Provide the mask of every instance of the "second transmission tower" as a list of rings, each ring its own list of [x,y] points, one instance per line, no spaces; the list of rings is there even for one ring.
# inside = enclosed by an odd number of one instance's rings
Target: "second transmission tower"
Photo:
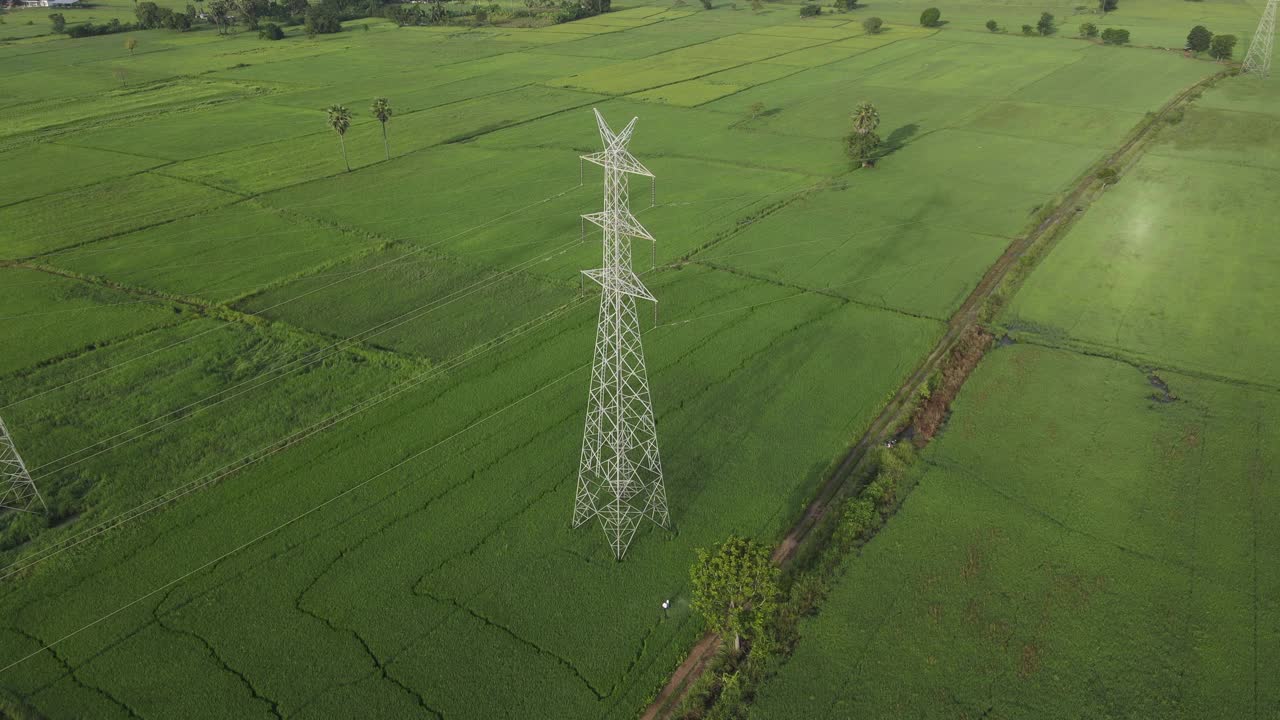
[[[614,133],[597,109],[594,113],[605,150],[581,157],[604,168],[604,211],[582,216],[603,230],[603,267],[582,272],[602,287],[589,400],[582,446],[573,521],[574,528],[598,517],[615,557],[621,560],[642,520],[648,519],[665,528],[670,522],[635,300],[657,301],[632,269],[631,238],[654,240],[629,210],[629,174],[654,177],[626,148],[636,127],[635,117],[621,132]]]
[[[1275,32],[1275,24],[1278,0],[1268,0],[1262,16],[1243,63],[1242,72],[1255,74],[1261,77],[1268,77],[1273,52]]]
[[[0,419],[0,509],[11,509],[28,512],[33,510],[38,503],[41,509],[46,509],[44,501],[37,489],[2,419]]]

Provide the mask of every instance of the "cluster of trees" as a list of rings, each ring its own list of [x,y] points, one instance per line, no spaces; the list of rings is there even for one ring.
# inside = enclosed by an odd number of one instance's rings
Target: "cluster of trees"
[[[1043,12],[1040,17],[1035,26],[1027,25],[1022,25],[1022,31],[1024,35],[1033,35],[1038,34],[1042,36],[1047,36],[1056,32],[1056,25],[1055,18],[1051,13]]]
[[[1080,37],[1088,39],[1100,38],[1105,44],[1120,45],[1128,44],[1130,40],[1130,34],[1128,30],[1116,28],[1109,28],[1099,31],[1099,29],[1094,23],[1086,22],[1079,27],[1079,33]]]
[[[484,24],[494,15],[509,12],[498,3],[476,4],[468,9],[456,10],[446,6],[444,0],[429,0],[425,5],[414,3],[388,4],[382,14],[399,26],[442,25],[460,18],[469,18],[474,25]],[[605,13],[611,11],[611,0],[561,0],[558,4],[553,0],[546,2],[542,0],[525,0],[525,8],[510,13],[517,17],[529,17],[549,12],[556,23],[568,22]],[[710,9],[711,0],[703,0],[703,5]]]
[[[146,1],[135,4],[135,13],[138,29],[153,29],[164,28],[184,32],[190,29],[197,20],[198,14],[194,6],[188,4],[184,12],[175,12],[172,8],[159,6],[154,2]]]
[[[339,135],[341,152],[346,170],[351,171],[345,148],[345,136],[351,125],[353,114],[344,105],[336,104],[327,108],[327,125]],[[384,97],[374,98],[369,112],[380,122],[382,132],[386,159],[390,160],[387,125],[393,114],[393,109],[388,99]]]
[[[745,702],[776,668],[779,659],[793,652],[800,637],[800,620],[816,612],[838,574],[844,559],[872,536],[901,501],[902,489],[914,456],[909,443],[878,453],[872,480],[853,497],[845,499],[834,515],[834,524],[818,531],[831,533],[821,550],[796,564],[799,568],[784,579],[773,561],[770,547],[754,540],[733,536],[709,549],[700,549],[691,571],[691,607],[703,616],[708,627],[724,638],[732,651],[722,654],[689,690],[682,717],[727,720],[748,717]]]
[[[317,6],[311,6],[307,0],[211,0],[203,13],[189,3],[183,12],[161,6],[150,0],[135,3],[136,23],[123,23],[114,18],[102,25],[87,23],[68,26],[64,14],[54,13],[49,16],[54,32],[80,37],[150,29],[167,29],[183,32],[204,21],[216,26],[221,34],[227,34],[232,26],[242,23],[250,30],[258,30],[263,20],[272,20],[281,24],[272,23],[259,36],[269,39],[281,39],[283,35],[280,25],[308,24],[315,32],[339,32],[341,20],[364,16],[369,10],[381,11],[381,0],[365,0],[362,6],[355,0],[326,0]]]
[[[1186,48],[1196,53],[1207,52],[1213,58],[1219,60],[1231,60],[1238,39],[1233,35],[1213,35],[1205,26],[1197,25],[1189,32]]]
[[[809,1],[800,7],[800,15],[803,17],[810,17],[822,14],[822,7],[815,2]],[[859,5],[858,0],[833,0],[832,7],[841,12],[852,11],[858,9]],[[752,4],[753,9],[759,9],[759,5],[758,0],[754,0]]]

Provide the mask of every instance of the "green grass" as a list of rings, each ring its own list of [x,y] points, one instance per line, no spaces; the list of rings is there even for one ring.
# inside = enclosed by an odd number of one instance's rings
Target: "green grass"
[[[55,359],[69,353],[75,353],[118,338],[182,319],[182,308],[150,301],[146,298],[92,286],[70,279],[19,268],[0,269],[0,317],[9,349],[0,360],[0,373],[5,375]]]
[[[369,250],[377,245],[370,238],[336,229],[246,201],[56,254],[46,259],[53,265],[88,275],[97,276],[162,293],[222,302],[252,294],[261,288],[331,261],[335,257]]]
[[[1279,254],[1270,238],[1274,203],[1262,189],[1278,177],[1275,170],[1152,154],[1144,159],[1100,200],[1032,275],[1001,319],[1005,324],[1061,342],[1080,342],[1106,353],[1128,353],[1183,369],[1275,385],[1280,375],[1270,359],[1280,348],[1266,313],[1258,310],[1280,295],[1280,284],[1273,270]]]
[[[118,37],[0,42],[0,63],[23,69],[1,91],[0,161],[15,172],[17,190],[0,210],[0,258],[42,254],[41,267],[70,271],[39,292],[5,285],[20,348],[0,379],[1,410],[28,462],[38,466],[177,410],[172,425],[63,470],[35,473],[55,511],[49,516],[0,516],[8,564],[363,400],[380,399],[346,421],[0,586],[0,668],[132,601],[120,612],[0,675],[4,695],[51,717],[340,716],[631,718],[702,630],[688,606],[687,570],[696,550],[735,532],[773,541],[797,517],[833,460],[858,436],[945,329],[945,319],[1034,213],[1174,92],[1217,67],[1151,51],[1094,47],[1072,39],[996,37],[948,26],[938,31],[915,27],[919,9],[895,1],[876,8],[891,22],[883,35],[863,36],[860,11],[800,21],[796,5],[770,4],[765,10],[630,8],[588,21],[543,28],[396,28],[384,21],[357,21],[337,35],[260,42],[253,34],[143,32],[131,58]],[[658,176],[655,207],[643,178],[631,185],[633,211],[659,241],[634,245],[635,264],[661,304],[640,309],[674,527],[641,531],[624,563],[614,563],[596,527],[568,527],[596,312],[594,291],[578,299],[579,270],[600,264],[599,232],[580,237],[580,214],[600,209],[599,169],[589,163],[579,185],[578,156],[600,148],[592,107],[618,127],[639,116],[631,151]],[[889,152],[873,170],[853,170],[841,147],[851,109],[863,99],[879,105]],[[273,381],[272,368],[409,313],[412,319],[316,365]],[[353,171],[347,173],[322,108],[340,101],[357,114],[345,140]],[[376,94],[391,98],[390,160],[367,106]],[[185,406],[261,376],[261,388],[200,411]],[[116,295],[147,302],[109,308]],[[194,301],[175,314],[171,295]]]
[[[805,625],[799,651],[764,690],[751,716],[794,719],[880,715],[919,717],[1263,717],[1280,699],[1267,669],[1280,659],[1280,606],[1274,600],[1280,576],[1266,559],[1280,549],[1280,533],[1265,519],[1280,506],[1274,467],[1280,395],[1159,371],[1178,401],[1161,403],[1145,373],[1121,362],[1019,345],[994,350],[964,388],[944,435],[928,448],[916,469],[918,484],[889,525],[850,562],[819,616]]]
[[[153,173],[142,173],[80,189],[74,189],[0,208],[0,256],[10,258],[33,256],[111,236],[137,228],[165,223],[191,213],[230,204],[238,198],[233,194]]]

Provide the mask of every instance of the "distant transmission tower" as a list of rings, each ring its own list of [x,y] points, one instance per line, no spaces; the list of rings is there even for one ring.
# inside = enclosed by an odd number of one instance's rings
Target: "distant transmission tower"
[[[594,360],[582,448],[573,521],[574,528],[597,516],[618,560],[622,559],[642,519],[648,518],[664,528],[670,522],[636,307],[636,298],[657,302],[631,267],[631,238],[654,240],[630,212],[627,174],[655,177],[625,149],[636,126],[636,117],[620,132],[614,133],[597,109],[594,113],[605,150],[581,157],[604,168],[604,211],[582,216],[603,229],[603,267],[582,272],[602,287]]]
[[[38,502],[42,509],[46,509],[43,499],[40,495],[1,418],[0,420],[0,509],[12,509],[27,512]]]
[[[1260,21],[1243,63],[1242,71],[1246,73],[1255,73],[1262,77],[1268,77],[1273,51],[1277,5],[1280,0],[1268,0]]]

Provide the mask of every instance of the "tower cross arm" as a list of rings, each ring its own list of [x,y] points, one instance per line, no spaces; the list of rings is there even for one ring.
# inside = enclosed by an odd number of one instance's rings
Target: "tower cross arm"
[[[612,271],[606,267],[597,269],[583,270],[582,274],[599,284],[607,290],[612,289],[622,294],[656,303],[657,300],[633,271],[625,269],[618,271]]]

